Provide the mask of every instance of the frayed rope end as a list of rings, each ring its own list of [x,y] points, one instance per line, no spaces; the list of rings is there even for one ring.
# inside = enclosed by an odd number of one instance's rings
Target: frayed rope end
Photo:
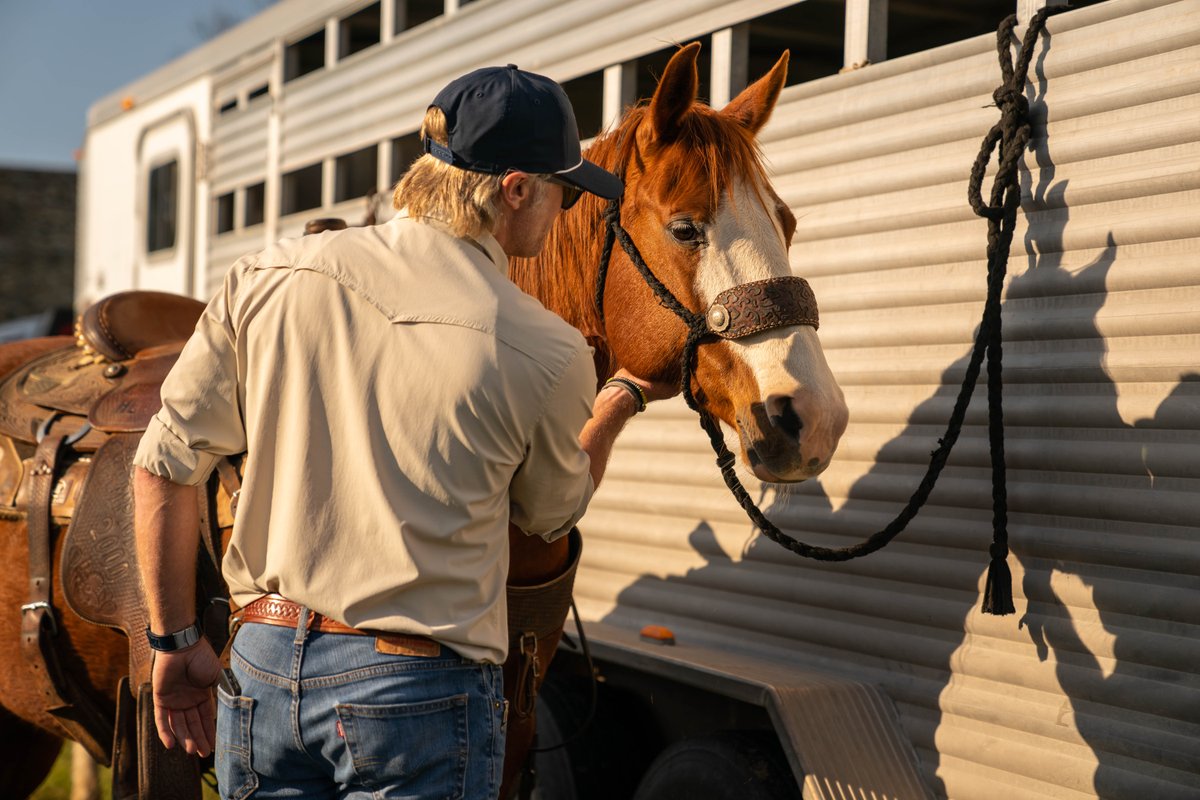
[[[994,543],[991,548],[991,558],[985,583],[982,607],[982,612],[991,615],[1007,615],[1015,613],[1012,594],[1012,576],[1007,561],[1008,549],[1006,545],[999,543]]]

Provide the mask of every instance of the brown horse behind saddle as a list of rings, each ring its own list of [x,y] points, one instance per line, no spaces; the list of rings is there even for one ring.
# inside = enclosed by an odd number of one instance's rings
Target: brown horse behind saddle
[[[159,406],[158,390],[204,307],[190,298],[151,292],[129,292],[108,297],[90,308],[80,320],[76,341],[63,337],[31,341],[6,353],[0,367],[0,512],[9,519],[24,519],[28,537],[29,599],[22,607],[21,650],[45,708],[65,735],[81,743],[98,762],[114,766],[114,797],[200,797],[198,761],[178,751],[165,751],[155,737],[149,686],[150,654],[143,632],[147,618],[134,554],[131,461],[142,431]],[[68,677],[69,659],[81,657],[59,631],[62,605],[86,621],[122,630],[128,638],[128,676],[117,690],[115,706]],[[201,559],[199,583],[207,597],[223,595],[215,558]],[[206,496],[200,502],[206,550],[217,553],[220,532]],[[224,626],[214,623],[207,632],[217,647],[224,643]]]
[[[165,751],[156,737],[150,688],[151,654],[143,634],[148,618],[136,562],[133,520],[132,459],[143,431],[160,406],[159,389],[204,308],[190,298],[154,292],[125,292],[104,299],[83,313],[76,336],[40,339],[0,349],[0,518],[24,521],[28,536],[29,578],[27,601],[22,605],[22,651],[44,711],[50,712],[58,733],[81,743],[99,763],[113,765],[113,798],[200,798],[199,761],[179,750]],[[578,533],[573,531],[570,563],[561,575],[537,586],[509,587],[510,656],[505,665],[506,694],[512,708],[505,773],[508,795],[533,736],[536,694],[557,645],[569,605],[580,547]],[[232,503],[240,477],[229,460],[222,461],[204,493],[198,493],[202,544],[195,602],[207,636],[219,653],[227,640],[227,590],[220,576],[221,547],[232,527]],[[116,689],[116,702],[88,691],[67,676],[70,659],[87,659],[64,638],[59,622],[64,606],[85,621],[123,631],[128,640],[128,675]]]

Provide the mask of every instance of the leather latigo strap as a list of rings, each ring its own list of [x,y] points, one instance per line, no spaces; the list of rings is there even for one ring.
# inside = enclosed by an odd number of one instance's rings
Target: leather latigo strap
[[[774,278],[742,284],[721,292],[706,311],[706,319],[709,330],[722,338],[733,339],[776,328],[798,325],[807,325],[817,329],[819,322],[817,302],[808,282],[801,277],[790,276]]]
[[[51,600],[53,544],[51,525],[51,499],[65,439],[62,435],[48,435],[39,444],[33,460],[27,521],[28,547],[29,602],[21,607],[22,615],[21,645],[23,653],[34,677],[43,703],[69,737],[82,744],[96,761],[108,765],[111,755],[109,747],[113,723],[84,693],[77,681],[69,680],[63,669],[56,646],[59,630]]]
[[[23,606],[22,642],[27,656],[35,661],[40,660],[37,645],[42,629],[48,629],[53,635],[57,635],[57,626],[50,603],[51,537],[51,524],[50,507],[54,482],[64,438],[61,434],[45,437],[40,444],[32,461],[27,524],[28,546],[29,602]],[[35,663],[35,670],[44,676],[45,670]],[[43,679],[43,694],[47,684]]]

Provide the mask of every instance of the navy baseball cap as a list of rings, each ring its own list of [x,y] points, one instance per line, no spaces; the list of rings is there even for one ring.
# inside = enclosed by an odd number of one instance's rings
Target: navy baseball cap
[[[477,70],[454,80],[437,95],[431,105],[442,110],[447,120],[448,147],[426,137],[423,142],[424,151],[449,164],[466,170],[501,175],[508,170],[554,175],[565,182],[606,199],[619,198],[623,191],[623,183],[616,175],[582,158],[577,125],[571,104],[562,88],[550,78],[521,70],[511,63],[505,67],[490,67]]]

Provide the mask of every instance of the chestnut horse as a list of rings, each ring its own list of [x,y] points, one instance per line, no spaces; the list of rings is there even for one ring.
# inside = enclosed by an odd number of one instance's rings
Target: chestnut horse
[[[668,63],[650,103],[631,109],[614,130],[595,140],[586,158],[622,176],[626,184],[620,216],[643,259],[669,291],[693,312],[702,313],[723,291],[744,284],[792,275],[787,253],[796,220],[769,184],[756,143],[756,135],[767,121],[785,83],[788,55],[719,112],[697,102],[699,43],[681,48]],[[818,475],[829,463],[849,418],[844,398],[824,358],[814,326],[796,325],[701,345],[692,375],[694,395],[704,408],[738,433],[744,464],[761,480],[793,483]],[[540,258],[513,261],[511,279],[584,334],[593,347],[600,382],[622,367],[654,381],[680,381],[686,326],[659,302],[626,253],[615,247],[604,286],[602,312],[594,300],[605,235],[603,200],[585,194],[574,211],[561,215]],[[565,539],[549,546],[515,532],[511,536],[510,584],[535,583],[560,573],[569,558]],[[526,751],[534,726],[509,723],[509,753]],[[505,775],[509,780],[516,763],[508,762]],[[504,676],[511,681],[511,656]]]
[[[768,119],[786,79],[787,53],[771,70],[719,112],[697,102],[697,43],[680,49],[670,61],[650,102],[631,109],[614,130],[594,141],[587,157],[624,177],[626,188],[620,211],[623,224],[659,280],[691,310],[702,311],[729,287],[792,274],[787,253],[796,219],[769,185],[755,138]],[[794,482],[818,475],[829,463],[848,419],[843,397],[824,359],[814,326],[796,325],[701,345],[692,377],[696,399],[739,435],[743,462],[760,480]],[[586,194],[574,211],[560,216],[541,258],[514,261],[511,274],[515,282],[584,333],[596,349],[597,379],[604,380],[620,366],[655,380],[680,380],[685,327],[658,302],[626,254],[614,249],[603,295],[603,312],[595,306],[594,295],[605,233],[604,210],[599,199]],[[0,783],[9,797],[24,797],[40,783],[60,748],[62,729],[45,708],[20,652],[20,606],[28,602],[26,545],[22,522],[0,517],[0,557],[6,565],[0,583],[0,677]],[[57,619],[64,671],[106,710],[115,708],[117,681],[129,671],[129,645],[121,632],[84,622],[64,602],[57,578],[51,596]],[[562,575],[572,557],[566,538],[553,544],[510,530],[510,587],[536,586]],[[509,797],[533,736],[534,719],[510,717],[504,794]],[[0,378],[47,344],[0,347]],[[535,682],[544,676],[558,638],[560,627],[538,651]],[[511,654],[504,670],[508,697],[525,678]],[[64,537],[56,537],[55,570]]]

